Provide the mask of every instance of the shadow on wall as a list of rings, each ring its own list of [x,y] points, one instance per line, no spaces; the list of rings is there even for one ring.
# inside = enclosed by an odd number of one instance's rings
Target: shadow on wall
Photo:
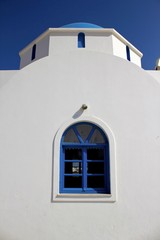
[[[78,118],[83,114],[84,110],[82,108],[82,107],[72,116],[73,118],[74,119]]]

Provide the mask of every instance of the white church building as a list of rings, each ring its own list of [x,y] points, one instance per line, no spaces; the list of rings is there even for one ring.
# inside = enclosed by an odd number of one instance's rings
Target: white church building
[[[20,53],[20,69],[13,71],[0,71],[0,240],[98,240],[102,239],[113,240],[160,240],[160,72],[155,70],[151,71],[144,70],[141,66],[142,53],[137,49],[114,29],[102,28],[94,24],[76,23],[57,28],[50,28],[27,46]]]

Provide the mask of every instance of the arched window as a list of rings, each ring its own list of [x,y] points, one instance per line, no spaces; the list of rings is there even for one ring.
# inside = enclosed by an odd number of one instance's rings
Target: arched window
[[[66,129],[63,135],[61,140],[60,173],[60,193],[101,193],[110,194],[110,178],[109,143],[107,137],[101,129],[97,126],[88,122],[81,122],[72,125]]]
[[[32,53],[31,60],[34,60],[36,56],[36,44],[34,44],[32,48]]]
[[[78,34],[78,48],[85,48],[85,34],[81,32],[81,33]]]

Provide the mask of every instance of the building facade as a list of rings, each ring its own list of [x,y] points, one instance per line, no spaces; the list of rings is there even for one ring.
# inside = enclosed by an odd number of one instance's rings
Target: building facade
[[[1,148],[0,169],[0,239],[5,240],[15,239],[20,240],[45,240],[77,239],[96,240],[103,238],[110,240],[120,240],[159,239],[160,217],[160,192],[159,187],[160,173],[160,71],[146,71],[141,66],[142,53],[113,29],[105,29],[92,24],[78,23],[64,26],[58,29],[50,28],[20,52],[20,70],[10,71],[0,71],[0,144]]]

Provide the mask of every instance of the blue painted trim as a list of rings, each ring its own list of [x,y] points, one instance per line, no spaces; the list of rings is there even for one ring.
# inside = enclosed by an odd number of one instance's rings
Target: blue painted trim
[[[66,173],[68,174],[64,174],[64,176],[82,176],[82,174],[75,174],[69,173],[71,174]]]
[[[74,125],[73,128],[72,128],[78,139],[80,143],[83,143],[83,141],[76,127]]]
[[[60,179],[61,177],[60,182],[60,190],[64,189],[64,164],[61,160],[60,162]],[[60,154],[60,159],[64,159],[65,158],[64,153],[64,148],[61,147]]]
[[[75,189],[71,188],[65,188],[64,190],[63,188],[61,193],[68,193],[73,194],[77,193],[82,194],[93,194],[98,193],[103,194],[101,193],[106,193],[106,189],[105,191],[104,188],[88,188],[87,191],[83,191],[86,189],[78,188],[73,188]]]
[[[82,160],[78,160],[75,159],[71,160],[64,160],[64,162],[82,162]]]
[[[111,190],[110,179],[110,155],[109,146],[109,142],[107,142],[106,145],[105,151],[106,161],[104,162],[105,172],[106,170],[105,175],[106,180],[105,183],[105,188],[108,194],[111,194]]]
[[[66,146],[67,147],[71,147],[75,148],[80,147],[86,147],[86,146],[90,147],[94,147],[99,146],[97,147],[102,148],[107,144],[99,144],[85,143],[79,144],[81,143],[73,143],[75,144],[68,142],[70,143],[66,143],[66,142],[61,144],[65,147]]]
[[[89,142],[95,130],[95,126],[94,128],[93,126],[86,140],[86,143],[90,144],[89,143]],[[93,144],[92,143],[92,145],[93,145]]]
[[[84,148],[83,153],[83,187],[82,185],[83,188],[84,193],[87,189],[87,153],[86,148]]]

